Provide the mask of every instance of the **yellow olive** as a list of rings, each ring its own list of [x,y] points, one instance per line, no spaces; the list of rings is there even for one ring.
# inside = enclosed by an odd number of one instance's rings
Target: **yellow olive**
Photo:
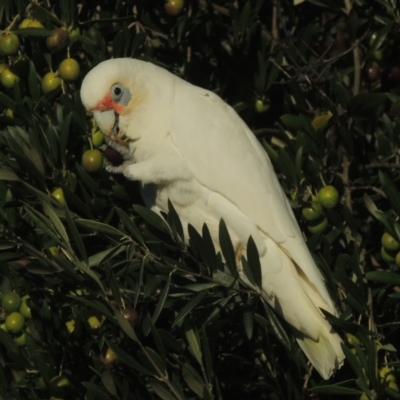
[[[69,81],[73,81],[77,79],[79,76],[80,72],[80,68],[79,64],[76,60],[72,58],[68,58],[68,59],[63,60],[60,64],[58,69],[59,75],[61,79]]]
[[[319,190],[318,195],[318,200],[324,208],[331,208],[335,207],[337,203],[339,198],[339,194],[337,190],[334,186],[330,185],[327,185]]]
[[[8,332],[12,333],[16,333],[20,332],[24,324],[24,318],[22,314],[16,311],[11,313],[6,317],[5,324],[5,326]]]
[[[396,262],[395,261],[395,256],[390,253],[392,252],[388,252],[382,245],[381,250],[381,252],[380,253],[383,261],[390,263]]]
[[[400,243],[392,236],[388,233],[386,232],[382,235],[381,242],[382,246],[387,250],[392,251],[396,251],[400,250]]]

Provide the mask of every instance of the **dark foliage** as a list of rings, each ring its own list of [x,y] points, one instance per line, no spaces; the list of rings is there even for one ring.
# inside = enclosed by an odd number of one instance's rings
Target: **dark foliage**
[[[0,68],[0,295],[13,291],[27,296],[32,315],[17,334],[0,328],[0,399],[165,399],[317,399],[350,398],[375,399],[400,398],[396,380],[400,369],[399,350],[400,248],[400,223],[399,160],[400,114],[399,13],[396,0],[312,0],[305,2],[289,0],[187,0],[178,15],[167,15],[163,0],[139,0],[90,2],[5,0],[0,2],[1,51]],[[222,223],[220,235],[226,266],[216,253],[206,226],[201,233],[189,228],[190,246],[185,246],[182,227],[172,205],[164,220],[142,206],[137,184],[102,170],[89,174],[81,164],[82,153],[95,146],[95,127],[81,105],[79,94],[81,80],[90,69],[110,57],[134,57],[152,61],[191,82],[216,92],[235,108],[265,146],[340,313],[340,318],[327,317],[345,340],[347,359],[342,369],[327,382],[311,369],[287,326],[261,299],[257,293],[241,285],[229,260],[232,243]],[[322,227],[303,220],[302,211],[326,184],[337,188],[340,199],[334,208],[323,208]],[[77,60],[80,70],[78,79],[60,80],[48,72],[56,72],[65,58]],[[248,246],[248,272],[256,285],[260,278],[255,246]],[[20,39],[17,53],[4,42],[10,30]],[[392,249],[382,250],[381,238],[386,231],[395,239]],[[57,28],[67,29],[52,44],[47,42]],[[1,328],[11,311],[0,309]],[[26,19],[40,21],[40,27],[30,27]]]

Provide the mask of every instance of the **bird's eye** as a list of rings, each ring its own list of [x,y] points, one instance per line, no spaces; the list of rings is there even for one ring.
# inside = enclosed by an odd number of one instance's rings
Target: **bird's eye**
[[[124,90],[123,86],[119,84],[114,84],[111,89],[111,93],[112,99],[116,102],[120,102],[123,96]]]
[[[111,88],[110,94],[113,101],[122,105],[126,106],[129,102],[131,98],[131,95],[129,89],[123,86],[122,84],[116,83]]]

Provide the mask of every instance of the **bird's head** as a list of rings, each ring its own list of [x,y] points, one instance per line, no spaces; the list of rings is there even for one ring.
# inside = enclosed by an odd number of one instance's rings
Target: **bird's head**
[[[154,100],[154,85],[151,81],[157,80],[155,74],[163,75],[163,70],[147,62],[126,58],[118,58],[105,61],[101,63],[89,72],[83,80],[81,90],[81,99],[87,111],[91,112],[100,130],[107,136],[122,136],[127,132],[124,132],[134,115],[140,114],[144,107],[148,107]]]

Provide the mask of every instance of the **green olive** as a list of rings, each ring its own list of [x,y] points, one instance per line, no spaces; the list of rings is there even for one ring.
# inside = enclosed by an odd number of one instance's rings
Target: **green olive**
[[[308,221],[314,221],[319,219],[323,214],[323,209],[320,203],[316,201],[312,201],[310,205],[302,209],[302,214],[305,220]]]
[[[16,333],[20,332],[23,327],[24,323],[24,318],[22,314],[18,312],[14,311],[16,312],[13,312],[7,316],[5,322],[5,326],[8,332],[12,333]]]
[[[11,312],[16,311],[20,308],[21,304],[21,298],[19,294],[14,292],[9,292],[5,294],[4,295],[1,301],[1,305],[3,309],[7,312]]]

